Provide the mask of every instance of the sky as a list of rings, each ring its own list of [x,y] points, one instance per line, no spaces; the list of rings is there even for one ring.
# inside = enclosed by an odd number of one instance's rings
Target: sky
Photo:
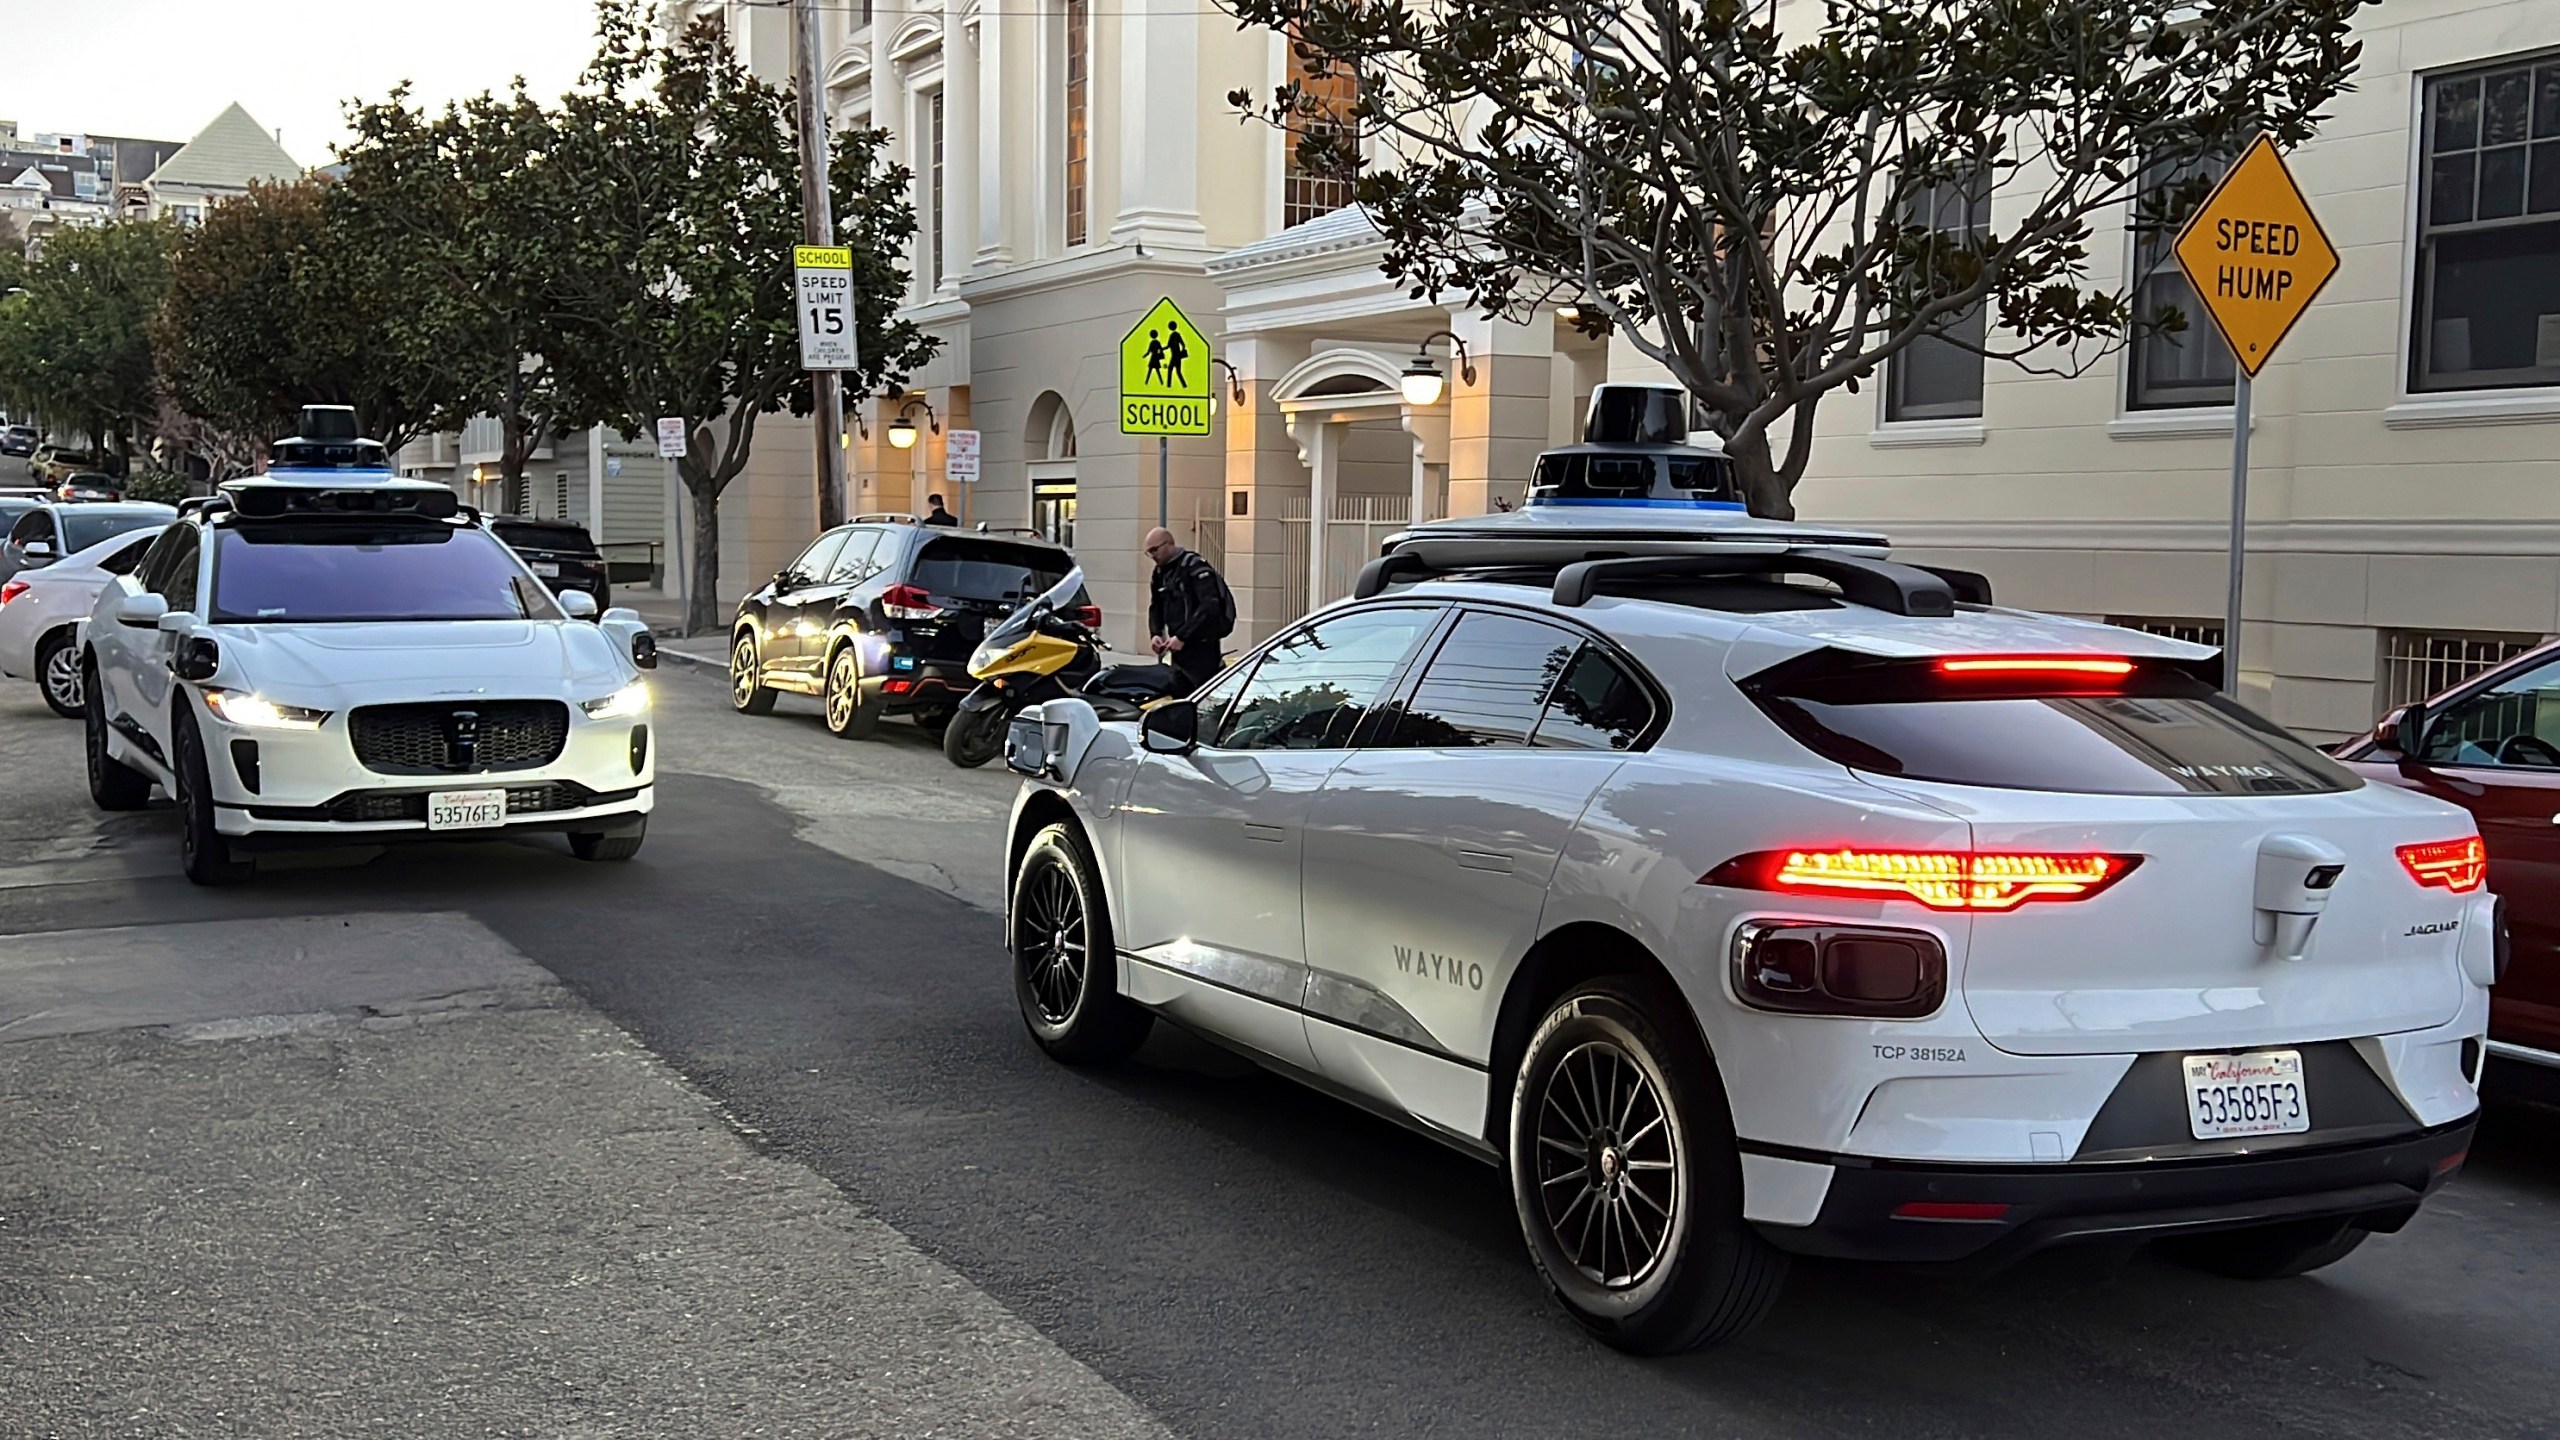
[[[593,0],[68,0],[0,0],[0,119],[15,120],[21,133],[84,133],[186,141],[236,99],[305,167],[326,164],[347,136],[342,101],[382,98],[403,78],[412,81],[414,101],[434,104],[507,86],[520,73],[541,98],[567,90],[591,51]]]

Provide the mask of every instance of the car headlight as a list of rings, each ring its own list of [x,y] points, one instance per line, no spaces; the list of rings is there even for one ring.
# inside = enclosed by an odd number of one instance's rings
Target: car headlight
[[[277,703],[250,692],[207,687],[202,693],[208,709],[225,722],[249,728],[310,731],[319,729],[329,716],[327,711]]]
[[[636,680],[617,691],[599,699],[581,702],[581,708],[590,719],[605,720],[628,717],[643,713],[648,709],[650,701],[649,691],[645,681]]]

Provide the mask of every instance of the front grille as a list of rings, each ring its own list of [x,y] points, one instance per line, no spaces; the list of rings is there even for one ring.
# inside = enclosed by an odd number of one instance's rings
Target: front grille
[[[357,759],[368,769],[382,774],[457,774],[537,768],[555,761],[565,746],[569,721],[567,707],[559,702],[514,700],[422,703],[358,707],[350,715],[350,736]]]

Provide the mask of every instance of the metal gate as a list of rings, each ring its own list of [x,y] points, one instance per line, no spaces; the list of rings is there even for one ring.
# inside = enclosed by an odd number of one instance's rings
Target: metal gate
[[[1310,597],[1311,560],[1310,503],[1306,496],[1290,496],[1281,500],[1282,567],[1284,614],[1291,618],[1349,595],[1361,568],[1377,555],[1384,538],[1409,524],[1410,498],[1404,495],[1335,496],[1322,529],[1323,569],[1317,593]]]

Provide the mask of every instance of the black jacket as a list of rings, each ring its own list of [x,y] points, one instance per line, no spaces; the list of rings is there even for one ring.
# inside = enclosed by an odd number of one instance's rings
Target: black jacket
[[[923,525],[942,527],[957,527],[960,523],[956,516],[943,509],[936,507],[922,521]]]
[[[1172,560],[1155,568],[1150,579],[1149,635],[1168,635],[1182,640],[1186,649],[1201,648],[1214,652],[1218,641],[1224,638],[1227,623],[1220,579],[1205,558],[1188,549],[1180,549]]]

